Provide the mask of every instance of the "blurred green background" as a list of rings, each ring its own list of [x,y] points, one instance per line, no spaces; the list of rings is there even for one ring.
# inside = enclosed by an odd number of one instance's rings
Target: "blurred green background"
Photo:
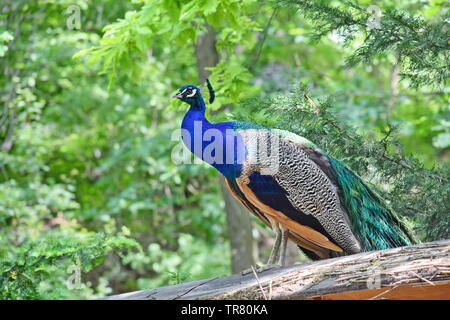
[[[362,43],[362,36],[344,44],[337,34],[326,35],[320,41],[310,42],[315,25],[290,7],[275,8],[274,2],[253,0],[127,1],[75,1],[64,0],[26,1],[5,1],[0,12],[1,124],[0,178],[0,299],[85,299],[230,274],[232,263],[224,197],[217,172],[205,165],[177,165],[171,160],[172,149],[179,143],[170,137],[180,125],[186,107],[168,98],[183,84],[198,84],[211,72],[211,80],[216,86],[217,101],[210,108],[212,120],[221,121],[230,113],[243,113],[241,99],[287,93],[296,82],[308,83],[313,98],[333,97],[332,111],[344,125],[353,126],[358,133],[377,137],[389,122],[399,127],[398,136],[406,154],[414,154],[428,168],[448,163],[450,144],[450,117],[448,88],[428,85],[413,88],[407,80],[401,82],[395,53],[381,53],[376,58],[352,67],[346,66],[345,59]],[[447,8],[444,1],[386,1],[375,2],[382,9],[397,8],[431,21]],[[251,249],[254,261],[263,261],[267,255],[271,234],[252,221],[251,232],[255,239]],[[358,1],[364,7],[373,3]]]

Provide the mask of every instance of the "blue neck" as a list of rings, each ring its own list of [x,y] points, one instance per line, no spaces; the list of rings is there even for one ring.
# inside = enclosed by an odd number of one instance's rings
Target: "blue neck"
[[[233,178],[239,176],[241,171],[245,148],[240,138],[234,135],[234,126],[232,122],[224,122],[215,124],[211,123],[206,119],[205,114],[206,106],[201,97],[190,104],[190,108],[183,119],[181,127],[182,131],[182,139],[187,148],[196,156],[211,165],[228,178]]]

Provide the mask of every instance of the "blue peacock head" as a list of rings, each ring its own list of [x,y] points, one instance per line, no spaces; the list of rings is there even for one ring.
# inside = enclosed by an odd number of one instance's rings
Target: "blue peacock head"
[[[186,85],[182,87],[179,90],[172,98],[176,98],[181,100],[182,101],[187,103],[192,106],[199,105],[199,102],[203,100],[201,93],[201,89],[198,87],[194,85]],[[210,96],[209,101],[211,103],[213,103],[215,96],[215,94],[211,84],[209,80],[207,78],[206,81]]]
[[[195,102],[201,98],[200,88],[193,85],[186,85],[182,87],[179,90],[173,97],[181,100],[191,105],[195,104]]]

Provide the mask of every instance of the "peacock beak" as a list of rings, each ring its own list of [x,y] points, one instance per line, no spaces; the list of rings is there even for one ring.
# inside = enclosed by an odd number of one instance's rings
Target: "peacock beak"
[[[182,97],[182,96],[181,92],[178,92],[178,93],[172,96],[172,98],[174,98],[181,99]]]

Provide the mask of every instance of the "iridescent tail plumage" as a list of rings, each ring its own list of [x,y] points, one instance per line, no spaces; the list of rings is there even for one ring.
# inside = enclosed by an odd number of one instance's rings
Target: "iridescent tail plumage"
[[[327,155],[335,174],[341,189],[340,195],[341,201],[348,213],[352,226],[353,231],[358,238],[362,247],[363,251],[381,250],[390,248],[410,245],[416,242],[406,226],[384,200],[372,190],[353,172],[342,163],[334,158]]]

